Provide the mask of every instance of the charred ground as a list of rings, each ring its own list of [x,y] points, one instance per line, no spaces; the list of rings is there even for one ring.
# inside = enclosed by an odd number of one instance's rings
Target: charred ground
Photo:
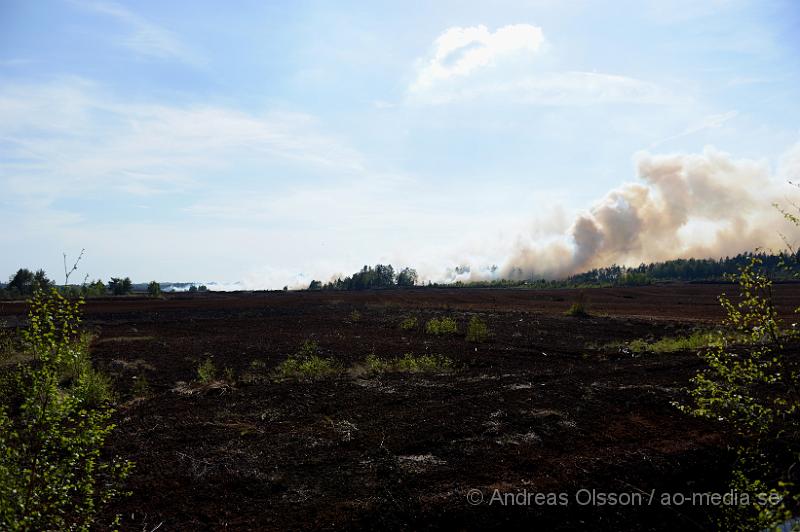
[[[710,528],[708,508],[651,506],[578,506],[572,497],[581,488],[606,492],[688,492],[727,491],[728,439],[717,427],[680,414],[670,403],[682,399],[690,378],[702,365],[694,352],[635,355],[607,344],[637,339],[676,336],[713,326],[722,318],[716,296],[736,286],[707,284],[584,290],[591,318],[570,318],[562,314],[578,296],[578,291],[460,289],[181,295],[161,299],[117,298],[90,300],[85,307],[86,326],[97,334],[92,350],[96,364],[114,377],[119,403],[112,451],[138,463],[129,485],[134,495],[114,505],[127,530],[151,529],[162,522],[165,530],[358,529],[499,529],[541,527],[567,530],[590,524],[593,529],[698,530]],[[321,355],[337,361],[346,371],[320,380],[274,380],[268,373],[310,339],[318,343]],[[406,353],[446,355],[456,363],[453,371],[418,374],[400,373],[372,376],[358,370],[368,354],[388,359]],[[571,497],[568,507],[488,505],[494,489],[504,492],[566,492]],[[206,358],[235,375],[232,385],[186,388],[176,383],[197,380],[197,365]],[[461,328],[458,335],[430,336],[423,331],[425,320],[446,315],[455,319]],[[477,314],[493,333],[486,343],[468,343],[463,334],[467,321]],[[787,315],[800,295],[800,284],[776,285],[776,302]],[[0,318],[13,324],[25,314],[23,303],[0,304]],[[134,398],[134,383],[144,376],[151,390],[147,398]],[[466,498],[470,489],[479,489],[488,501],[473,507]],[[412,316],[419,320],[414,330],[401,330],[399,323]]]

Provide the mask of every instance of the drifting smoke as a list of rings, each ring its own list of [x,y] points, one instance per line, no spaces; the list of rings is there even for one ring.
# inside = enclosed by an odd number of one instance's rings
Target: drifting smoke
[[[611,264],[634,265],[683,257],[716,258],[761,248],[779,249],[785,246],[781,236],[796,237],[796,229],[785,222],[772,204],[787,204],[786,196],[793,192],[786,181],[796,176],[800,167],[800,144],[784,155],[777,177],[772,178],[768,163],[749,160],[735,160],[726,154],[707,147],[702,154],[654,155],[644,152],[635,157],[637,174],[642,182],[626,184],[610,192],[587,212],[577,217],[564,241],[541,244],[519,244],[500,271],[500,277],[517,279],[532,277],[557,278]]]

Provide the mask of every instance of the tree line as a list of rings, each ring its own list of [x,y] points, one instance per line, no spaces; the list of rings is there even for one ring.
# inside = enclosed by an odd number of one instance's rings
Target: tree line
[[[134,285],[129,277],[111,277],[109,281],[105,282],[100,279],[92,281],[87,278],[82,285],[57,285],[54,280],[49,279],[45,271],[41,269],[34,271],[21,267],[17,272],[10,276],[8,283],[0,287],[0,299],[11,299],[32,296],[35,291],[40,290],[45,291],[55,287],[62,294],[66,296],[79,296],[88,297],[110,295],[126,295],[134,292]],[[147,293],[155,297],[160,296],[162,292],[161,285],[155,281],[151,281],[147,286]],[[206,286],[197,287],[193,286],[189,291],[206,291]]]
[[[734,256],[715,259],[677,259],[640,265],[633,267],[617,265],[593,269],[564,278],[555,280],[525,276],[523,270],[517,268],[510,271],[509,278],[501,278],[482,281],[458,281],[450,283],[434,283],[420,284],[416,270],[405,268],[396,273],[392,265],[365,266],[359,271],[350,276],[325,283],[314,279],[309,286],[309,290],[357,290],[383,288],[421,286],[429,287],[518,288],[569,288],[619,286],[639,286],[663,282],[723,282],[749,264],[754,257],[758,259],[765,274],[778,281],[791,279],[800,273],[800,255],[796,253],[783,253],[745,252]]]
[[[396,272],[392,265],[377,264],[373,267],[365,265],[360,271],[344,278],[340,277],[333,281],[324,284],[317,280],[312,280],[309,286],[309,290],[354,290],[375,289],[399,287],[411,287],[416,285],[418,281],[418,275],[415,269],[406,267]]]

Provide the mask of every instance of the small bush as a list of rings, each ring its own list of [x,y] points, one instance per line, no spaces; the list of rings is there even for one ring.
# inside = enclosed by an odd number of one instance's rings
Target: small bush
[[[568,310],[564,314],[569,317],[575,317],[582,318],[590,316],[586,306],[586,299],[585,295],[582,291],[578,296],[576,302],[572,304]]]
[[[295,356],[290,356],[277,367],[276,374],[277,378],[293,378],[317,380],[329,376],[338,372],[339,368],[335,363],[330,360],[316,355],[305,358],[299,358]]]
[[[392,372],[433,373],[449,371],[454,368],[454,364],[452,360],[442,355],[422,355],[416,356],[411,353],[407,353],[403,357],[390,360],[381,359],[373,354],[368,355],[364,364],[368,373],[375,374],[380,374]]]
[[[707,348],[714,345],[719,341],[719,337],[715,333],[700,331],[696,331],[688,336],[670,337],[664,337],[654,342],[650,342],[644,339],[635,339],[627,343],[614,343],[605,345],[606,348],[626,349],[633,353],[639,354],[646,353],[668,353],[685,350],[698,350]]]
[[[384,373],[392,370],[392,362],[379,358],[375,354],[371,354],[366,357],[365,362],[365,366],[368,373]]]
[[[479,343],[488,340],[489,332],[487,325],[481,319],[474,315],[469,321],[467,329],[466,340],[470,342],[475,342]]]
[[[406,371],[414,373],[421,372],[440,372],[447,371],[453,368],[453,364],[450,359],[441,355],[423,355],[415,356],[411,353],[407,353],[401,358],[395,361],[394,367],[399,371]]]
[[[426,323],[425,329],[426,333],[434,335],[455,334],[458,332],[456,321],[448,317],[444,317],[439,319],[433,318]]]
[[[197,373],[198,379],[201,383],[206,384],[215,380],[216,376],[216,368],[211,358],[206,358],[203,362],[198,365],[197,369]]]
[[[302,345],[296,354],[296,358],[307,358],[318,354],[319,348],[317,342],[312,340],[306,340]]]
[[[28,310],[28,325],[22,334],[23,345],[31,363],[17,365],[12,396],[2,395],[0,403],[0,530],[82,530],[114,528],[114,523],[99,521],[102,509],[114,498],[122,495],[121,484],[129,474],[132,463],[107,456],[103,449],[115,426],[111,421],[113,410],[107,405],[110,386],[107,377],[87,366],[65,387],[62,377],[66,360],[81,352],[79,303],[66,299],[54,289],[35,291]]]
[[[312,340],[306,340],[296,354],[290,356],[277,367],[275,374],[277,378],[292,378],[317,380],[334,374],[340,371],[339,366],[333,361],[318,355],[318,344]]]
[[[587,311],[583,303],[574,303],[564,314],[569,317],[588,317],[591,315]]]
[[[109,403],[113,402],[115,396],[111,379],[108,375],[89,366],[84,369],[77,379],[75,387],[75,396],[81,400],[86,407],[91,408],[97,408]]]
[[[358,323],[361,319],[362,315],[361,314],[358,310],[353,310],[349,315],[349,321],[352,323]]]
[[[400,324],[400,330],[408,331],[416,329],[418,325],[418,321],[416,317],[406,317]]]
[[[64,357],[60,361],[59,368],[60,378],[62,382],[76,382],[84,372],[91,369],[91,364],[89,352],[89,347],[95,336],[87,333],[83,333],[77,337],[76,341],[67,349]]]

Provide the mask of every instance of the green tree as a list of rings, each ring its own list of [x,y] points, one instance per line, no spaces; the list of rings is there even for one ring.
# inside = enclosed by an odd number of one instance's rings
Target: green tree
[[[49,279],[46,274],[44,270],[40,269],[33,274],[32,286],[34,290],[38,289],[42,290],[46,290],[53,286],[54,286],[54,282]]]
[[[159,297],[162,293],[161,285],[155,281],[151,281],[148,285],[148,294],[153,297]]]
[[[87,366],[66,385],[62,384],[65,367],[73,367],[88,343],[81,341],[79,302],[69,301],[52,288],[48,291],[36,290],[30,303],[28,328],[23,333],[24,346],[32,359],[30,363],[18,366],[13,379],[13,393],[4,393],[0,407],[0,529],[9,531],[70,530],[88,531],[92,527],[108,527],[114,523],[98,523],[98,514],[110,500],[121,494],[120,487],[132,467],[132,463],[115,458],[107,460],[101,452],[114,426],[110,421],[112,411],[108,404],[98,404],[90,399],[88,380],[97,375]]]
[[[124,295],[130,293],[132,289],[132,283],[129,277],[122,278],[118,278],[112,277],[108,285],[109,290],[115,295]]]
[[[82,287],[82,291],[84,295],[89,296],[101,296],[106,294],[107,290],[105,283],[101,280],[96,280],[96,281],[86,284]]]
[[[418,275],[415,269],[410,268],[406,267],[399,272],[397,276],[397,285],[402,287],[415,286],[418,280]]]
[[[22,268],[9,278],[9,282],[6,288],[15,292],[21,295],[26,295],[31,294],[33,290],[34,274],[26,268]]]
[[[718,341],[700,354],[708,366],[693,378],[692,405],[680,407],[690,414],[724,423],[731,429],[737,439],[736,460],[733,471],[731,489],[749,493],[753,502],[750,506],[727,506],[719,526],[727,530],[753,530],[771,528],[791,517],[791,510],[798,502],[787,470],[779,463],[784,460],[797,461],[800,457],[800,397],[797,386],[800,374],[787,360],[785,341],[788,334],[783,328],[773,303],[771,281],[762,269],[761,259],[754,256],[736,277],[741,295],[735,302],[724,295],[719,298],[726,314],[725,327],[719,334]],[[774,494],[781,502],[775,505],[756,504],[755,498],[758,493]]]

